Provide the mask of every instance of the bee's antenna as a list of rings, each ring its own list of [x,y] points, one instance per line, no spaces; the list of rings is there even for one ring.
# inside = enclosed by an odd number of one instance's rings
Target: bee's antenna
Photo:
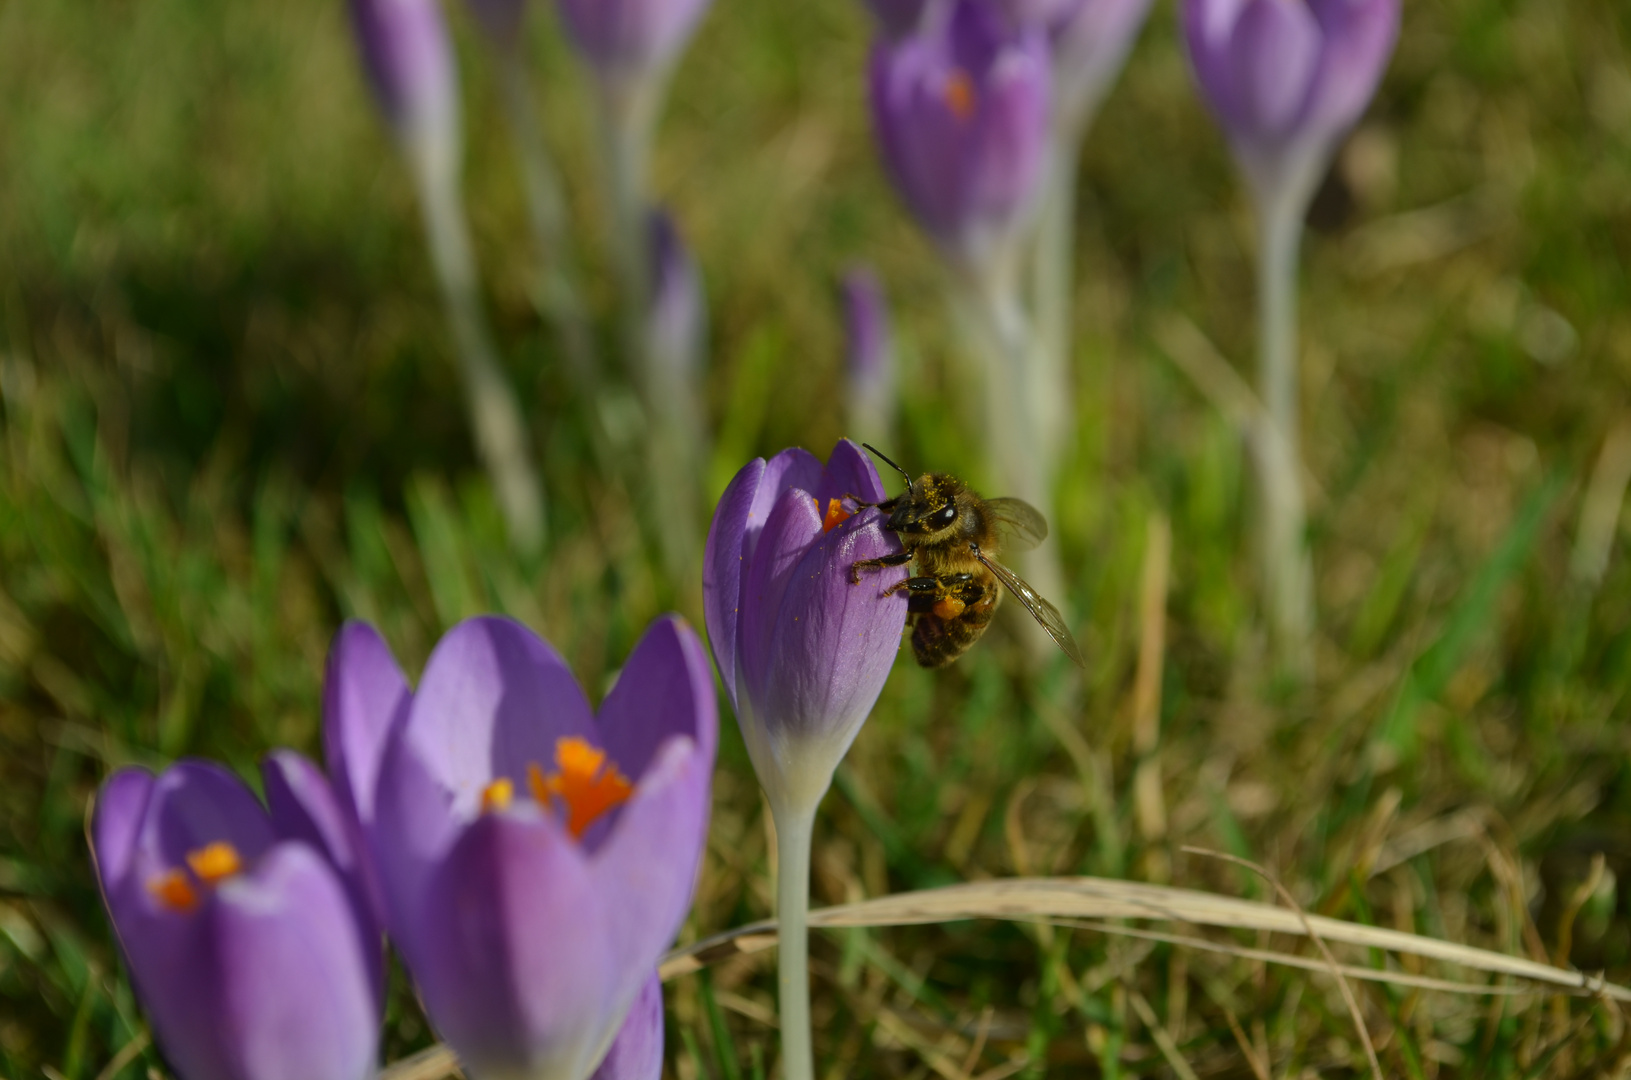
[[[870,444],[863,443],[863,448],[899,472],[905,480],[908,494],[913,494],[912,477],[900,466]]]

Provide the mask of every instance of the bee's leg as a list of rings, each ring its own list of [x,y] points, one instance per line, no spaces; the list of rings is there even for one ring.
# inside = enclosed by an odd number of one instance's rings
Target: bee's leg
[[[847,493],[841,497],[841,502],[853,504],[857,510],[875,507],[887,513],[893,510],[899,501],[899,495],[876,503],[863,500],[858,496],[852,493]]]
[[[907,577],[893,586],[886,593],[904,592],[908,593],[908,613],[913,614],[922,614],[932,611],[935,605],[942,597],[944,592],[941,580],[931,576]]]
[[[860,584],[862,570],[871,570],[886,567],[903,566],[911,560],[911,552],[903,551],[874,559],[860,560],[852,564],[849,572],[850,584]]]

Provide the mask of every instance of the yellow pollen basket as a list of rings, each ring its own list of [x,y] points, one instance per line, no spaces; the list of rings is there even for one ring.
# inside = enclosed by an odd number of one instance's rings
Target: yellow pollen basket
[[[597,748],[581,737],[563,737],[556,742],[556,771],[546,775],[537,764],[529,765],[528,774],[532,796],[542,805],[550,805],[551,798],[558,799],[566,808],[567,828],[578,839],[601,816],[629,799],[633,792],[633,785],[607,758],[605,751]]]
[[[975,86],[969,74],[958,68],[952,72],[942,89],[943,98],[948,108],[959,121],[968,121],[973,114],[977,103]]]
[[[855,515],[843,507],[842,500],[834,498],[829,500],[828,506],[823,519],[823,533],[829,532],[836,527]],[[821,510],[818,498],[816,504],[817,512]]]
[[[172,911],[189,912],[199,905],[199,896],[185,873],[178,869],[172,869],[162,874],[156,875],[147,882],[148,890],[162,906]]]
[[[241,873],[243,867],[242,860],[232,843],[217,841],[187,854],[187,863],[197,877],[204,883],[212,885]]]

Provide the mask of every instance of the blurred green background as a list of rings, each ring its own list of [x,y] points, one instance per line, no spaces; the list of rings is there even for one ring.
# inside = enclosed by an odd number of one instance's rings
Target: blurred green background
[[[1310,909],[1631,977],[1631,561],[1625,557],[1624,474],[1631,460],[1631,8],[1613,0],[1408,0],[1400,47],[1378,99],[1316,201],[1303,278],[1304,385],[1322,630],[1315,687],[1288,694],[1268,680],[1251,576],[1249,478],[1237,429],[1200,387],[1252,356],[1252,229],[1222,143],[1192,91],[1168,1],[1158,7],[1084,151],[1074,354],[1081,421],[1054,512],[1089,666],[1080,714],[1052,711],[1049,682],[1022,677],[1005,627],[948,673],[926,674],[902,660],[823,810],[814,875],[818,903],[1011,872],[1123,875],[1266,897],[1260,882],[1179,847],[1225,849],[1271,866]],[[551,506],[550,544],[535,564],[513,558],[472,451],[409,181],[366,96],[339,0],[0,0],[0,1075],[107,1080],[159,1073],[95,894],[81,829],[94,786],[119,764],[216,755],[245,772],[274,744],[315,752],[323,655],[341,618],[373,619],[414,673],[443,628],[477,610],[506,610],[548,635],[591,688],[604,687],[651,616],[696,603],[697,583],[668,581],[627,479],[599,474],[551,337],[529,303],[523,205],[487,68],[462,10],[451,10],[464,64],[470,210],[500,346],[532,425]],[[698,255],[710,296],[710,498],[747,457],[800,443],[822,454],[845,431],[836,277],[855,258],[878,265],[894,302],[903,346],[899,461],[983,475],[938,268],[877,170],[862,95],[867,21],[856,3],[717,1],[675,79],[657,156],[656,187]],[[1145,1002],[1199,1076],[1252,1076],[1232,1023],[1280,1075],[1357,1075],[1363,1064],[1344,1006],[1323,976],[1084,932],[970,924],[830,936],[813,942],[819,1065],[829,1077],[1169,1075],[1138,1004]],[[1628,1021],[1589,1001],[1465,998],[1369,987],[1361,991],[1390,1076],[1599,1076],[1618,1067]],[[775,1068],[773,968],[761,957],[670,985],[669,1063],[681,1080],[737,1080]],[[598,174],[579,74],[541,4],[532,22],[537,98],[567,178],[603,348],[615,346]],[[726,719],[711,850],[688,939],[768,914],[767,820],[735,728]],[[1133,744],[1141,569],[1158,521],[1171,521],[1172,559],[1156,751]],[[432,1039],[399,978],[386,1044],[388,1061]]]

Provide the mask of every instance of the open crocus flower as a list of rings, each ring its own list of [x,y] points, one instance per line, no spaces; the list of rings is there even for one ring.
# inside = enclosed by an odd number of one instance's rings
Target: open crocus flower
[[[678,618],[659,619],[637,645],[596,717],[565,662],[534,633],[512,620],[486,616],[461,623],[444,636],[411,694],[379,636],[359,624],[342,631],[331,659],[324,736],[342,789],[372,852],[388,927],[413,976],[430,1019],[475,1079],[584,1080],[600,1064],[687,912],[705,839],[718,720],[706,655],[698,637]]]
[[[1183,0],[1183,28],[1197,82],[1260,197],[1276,194],[1262,189],[1290,183],[1314,184],[1337,140],[1358,119],[1374,93],[1399,33],[1399,0]]]
[[[907,614],[904,598],[884,594],[906,574],[904,567],[868,573],[861,584],[850,583],[851,564],[900,551],[898,540],[882,527],[882,515],[872,508],[850,517],[845,496],[876,504],[886,497],[873,464],[855,444],[841,439],[826,466],[802,449],[787,449],[769,461],[754,459],[737,474],[719,501],[705,550],[704,599],[710,641],[759,778],[772,802],[814,806],[878,696],[894,660]]]
[[[1051,74],[1046,32],[1039,26],[1014,26],[979,0],[957,0],[943,18],[929,19],[919,33],[875,46],[871,62],[870,93],[875,132],[891,180],[921,225],[954,262],[982,269],[1013,240],[1034,207],[1050,141]]]
[[[157,776],[138,768],[124,768],[109,779],[99,795],[92,827],[93,854],[103,896],[138,994],[151,1019],[157,1043],[181,1080],[364,1080],[375,1075],[381,1004],[382,953],[379,936],[348,869],[357,866],[339,808],[315,767],[289,753],[269,759],[264,771],[275,809],[269,814],[235,775],[212,763],[184,760]]]

